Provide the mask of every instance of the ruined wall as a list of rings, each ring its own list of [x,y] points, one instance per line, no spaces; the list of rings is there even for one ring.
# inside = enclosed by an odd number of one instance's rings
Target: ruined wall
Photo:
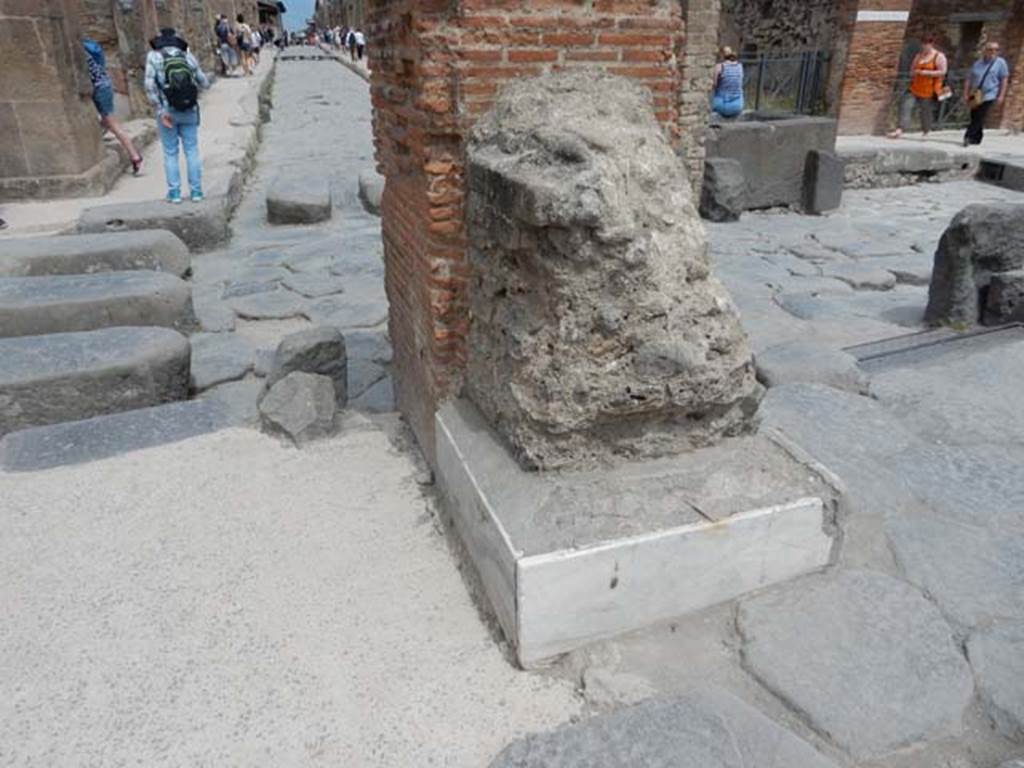
[[[680,77],[678,97],[679,149],[688,169],[695,193],[699,197],[704,175],[705,144],[710,113],[709,95],[712,89],[714,67],[718,59],[720,14],[722,0],[684,0],[682,6],[685,28],[684,44],[680,56]]]
[[[739,52],[763,53],[788,53],[812,50],[832,50],[840,30],[840,2],[836,0],[722,0],[721,29],[721,44],[730,45]]]
[[[102,158],[101,141],[83,51],[80,44],[82,33],[80,26],[81,8],[76,0],[0,0],[0,123],[0,180],[81,174],[94,165]]]
[[[489,109],[502,83],[561,67],[593,66],[637,80],[652,93],[659,123],[674,142],[679,130],[680,55],[684,28],[680,0],[372,0],[367,11],[378,167],[387,179],[382,205],[391,330],[398,373],[398,400],[426,451],[433,447],[433,415],[437,403],[459,388],[465,366],[469,321],[466,288],[468,272],[464,223],[465,136],[475,120]]]

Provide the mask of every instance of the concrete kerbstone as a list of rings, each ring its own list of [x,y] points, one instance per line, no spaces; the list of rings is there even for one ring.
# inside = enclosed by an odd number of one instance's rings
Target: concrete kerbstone
[[[190,349],[189,341],[178,332],[163,328],[110,328],[95,331],[0,339],[0,402],[0,434],[22,429],[157,405],[188,397]]]
[[[143,231],[12,239],[3,240],[3,257],[0,261],[0,277],[20,277],[54,275],[88,274],[109,271],[148,270],[159,271],[182,277],[190,271],[191,261],[187,246],[174,234],[165,230],[141,230]]]
[[[189,284],[172,274],[144,271],[107,272],[90,275],[64,275],[37,277],[0,278],[0,337],[31,336],[53,333],[84,331],[120,326],[155,326],[184,328],[194,324]]]

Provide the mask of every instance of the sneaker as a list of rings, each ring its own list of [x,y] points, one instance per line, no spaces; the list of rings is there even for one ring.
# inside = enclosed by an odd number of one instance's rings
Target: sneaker
[[[175,192],[173,193],[168,193],[166,199],[168,203],[174,204],[178,204],[182,203],[182,198],[180,192]]]
[[[6,221],[2,219],[0,219],[0,231],[5,230],[8,226]]]
[[[193,192],[190,197],[191,202],[196,203],[202,202],[205,198],[202,192]]]

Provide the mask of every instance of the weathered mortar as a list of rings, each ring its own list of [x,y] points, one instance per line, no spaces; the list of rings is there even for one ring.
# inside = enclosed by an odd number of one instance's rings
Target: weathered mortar
[[[649,94],[625,79],[587,70],[546,75],[506,86],[492,111],[476,126],[468,151],[468,216],[471,267],[470,300],[471,320],[465,390],[528,467],[549,468],[584,465],[618,456],[648,457],[711,445],[722,437],[748,431],[760,397],[748,346],[731,298],[710,272],[705,233],[694,207],[687,174],[654,117]]]

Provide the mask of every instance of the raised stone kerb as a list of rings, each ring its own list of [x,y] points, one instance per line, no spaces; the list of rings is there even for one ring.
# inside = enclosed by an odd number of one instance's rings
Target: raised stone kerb
[[[141,230],[143,231],[12,239],[4,240],[0,262],[0,276],[15,277],[79,274],[140,269],[159,271],[182,277],[190,271],[190,258],[187,246],[171,232],[163,230]]]
[[[654,118],[649,95],[630,81],[591,71],[574,71],[512,83],[504,89],[492,111],[479,122],[468,147],[468,223],[472,276],[470,292],[471,322],[466,387],[469,397],[512,445],[523,465],[546,468],[580,465],[615,455],[635,457],[660,455],[716,443],[722,437],[749,430],[761,394],[737,312],[727,292],[711,274],[704,231],[695,210],[685,171]]]

